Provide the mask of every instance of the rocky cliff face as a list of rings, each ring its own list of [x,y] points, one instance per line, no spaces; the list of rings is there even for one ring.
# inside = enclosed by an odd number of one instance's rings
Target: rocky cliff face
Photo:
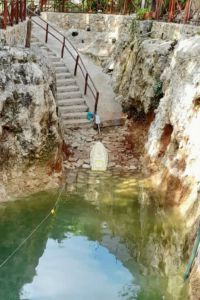
[[[0,141],[0,162],[1,182],[8,184],[8,178],[22,178],[25,173],[32,167],[40,166],[49,167],[56,162],[59,147],[61,143],[54,94],[54,76],[45,59],[41,54],[18,48],[2,47],[0,49]],[[35,169],[34,175],[38,173]]]
[[[147,113],[152,108],[157,108],[159,100],[162,96],[162,83],[160,77],[168,62],[168,58],[174,43],[171,41],[164,42],[158,39],[145,39],[141,37],[137,37],[132,41],[131,41],[124,51],[122,55],[118,56],[116,61],[114,63],[113,81],[114,91],[122,96],[121,101],[124,111],[137,111],[138,113],[143,112]]]
[[[183,201],[185,198],[189,199],[188,194],[192,195],[195,200],[198,196],[200,173],[198,169],[200,144],[197,137],[198,133],[196,129],[199,125],[200,121],[199,109],[200,105],[200,95],[199,82],[200,66],[197,57],[200,50],[200,39],[198,35],[188,36],[187,27],[184,34],[181,26],[180,30],[181,34],[178,39],[172,39],[173,35],[171,31],[178,29],[172,27],[170,32],[168,24],[166,24],[166,33],[163,26],[163,35],[166,34],[166,39],[162,39],[162,35],[157,37],[155,32],[147,33],[156,27],[150,23],[139,23],[135,22],[132,34],[130,34],[128,43],[119,43],[111,58],[107,64],[107,70],[111,69],[114,89],[120,95],[119,100],[122,104],[124,110],[137,116],[141,114],[144,115],[151,111],[155,117],[148,132],[148,141],[146,145],[146,150],[151,161],[160,163],[169,171],[170,175],[178,178],[171,188],[180,188],[179,192],[170,200],[170,204],[183,204],[182,211],[186,212],[187,208],[192,208],[190,204]],[[181,190],[183,185],[191,188]],[[196,210],[196,216],[200,215],[200,210]],[[183,196],[187,193],[187,197]]]
[[[164,189],[166,196],[164,201],[168,204],[174,204],[179,205],[181,212],[186,215],[186,224],[191,231],[191,224],[198,223],[200,212],[199,198],[200,182],[200,173],[199,169],[200,161],[199,155],[200,151],[200,140],[198,136],[198,129],[200,125],[200,64],[197,58],[200,50],[200,38],[197,36],[189,39],[180,41],[174,51],[170,64],[164,71],[161,77],[163,84],[163,90],[164,96],[161,100],[155,115],[155,119],[150,127],[146,149],[151,161],[155,161],[160,162],[166,169],[160,173],[160,177],[157,183]],[[191,299],[199,299],[200,294],[196,284],[199,280],[200,276],[199,267],[199,260],[198,260],[191,277]],[[194,243],[192,239],[191,245]]]
[[[198,138],[198,128],[200,124],[200,88],[199,84],[200,80],[200,64],[197,58],[200,48],[200,40],[199,35],[185,40],[181,40],[176,47],[171,58],[169,66],[167,66],[162,74],[161,79],[163,83],[163,97],[160,101],[156,114],[155,119],[150,128],[148,142],[146,146],[147,151],[152,160],[160,159],[173,176],[179,177],[182,183],[190,184],[192,180],[193,191],[195,198],[198,196],[200,178],[199,165],[200,161],[199,156],[200,146],[200,142]],[[195,214],[200,215],[200,207],[199,207]],[[179,204],[181,200],[181,196],[180,199],[174,199]],[[195,182],[195,191],[194,189]]]
[[[113,84],[116,92],[121,95],[118,99],[122,103],[124,110],[137,116],[141,114],[144,115],[151,111],[154,113],[154,118],[150,126],[148,134],[148,140],[146,144],[146,152],[151,165],[157,172],[154,178],[159,189],[165,191],[164,205],[179,206],[180,211],[186,218],[186,225],[189,231],[194,233],[194,237],[200,214],[199,196],[200,184],[200,173],[199,169],[200,161],[199,155],[200,151],[200,140],[198,137],[198,129],[200,125],[200,64],[198,59],[200,51],[200,37],[196,34],[187,34],[192,27],[180,28],[179,34],[179,38],[173,39],[173,32],[169,30],[167,23],[163,28],[163,34],[157,37],[155,32],[147,37],[141,36],[143,33],[140,28],[138,36],[138,29],[132,38],[117,54],[113,53]],[[200,277],[198,262],[191,278],[191,282],[199,282],[196,278]],[[200,299],[199,289],[194,290],[195,286],[191,285],[191,299]],[[193,237],[191,240],[191,248],[193,241]],[[182,33],[183,28],[186,34]],[[177,36],[177,26],[175,27]],[[162,38],[166,35],[165,39]]]

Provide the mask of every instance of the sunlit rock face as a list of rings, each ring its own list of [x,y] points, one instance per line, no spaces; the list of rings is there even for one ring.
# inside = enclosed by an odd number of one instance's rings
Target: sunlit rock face
[[[198,221],[200,214],[199,195],[200,181],[200,142],[198,128],[200,128],[200,63],[198,58],[200,51],[200,37],[196,33],[197,27],[192,35],[192,27],[181,25],[172,26],[168,24],[163,24],[157,36],[157,31],[147,37],[141,37],[145,30],[139,30],[140,34],[136,30],[133,39],[123,47],[114,58],[113,66],[113,82],[115,91],[121,95],[118,99],[122,103],[124,110],[137,115],[141,112],[146,113],[153,109],[155,118],[152,122],[148,134],[148,140],[146,146],[146,151],[152,165],[156,164],[156,170],[161,170],[155,178],[160,191],[163,190],[165,196],[162,200],[164,205],[175,206],[179,206],[181,213],[185,215],[186,223],[186,227],[191,236],[191,248],[195,234]],[[199,291],[194,284],[191,288],[191,299],[200,299]],[[197,263],[196,270],[192,276],[192,282],[196,282],[196,278],[200,278],[199,267]],[[152,32],[158,26],[156,22],[152,27]],[[176,40],[173,40],[173,33],[176,33]]]
[[[44,58],[38,53],[34,54],[28,50],[17,48],[1,47],[0,52],[0,171],[6,172],[9,171],[13,172],[22,167],[24,171],[36,163],[46,165],[55,162],[57,151],[61,141],[59,131],[55,99],[53,94],[54,90],[54,77],[52,72]]]
[[[199,169],[200,163],[200,142],[198,129],[200,125],[200,63],[197,58],[200,50],[200,38],[197,36],[189,39],[180,41],[173,54],[169,67],[165,69],[161,77],[163,84],[163,90],[164,96],[160,101],[156,114],[155,119],[150,127],[146,149],[151,161],[161,162],[161,166],[165,166],[165,172],[162,171],[159,179],[157,182],[166,193],[166,203],[179,205],[182,213],[186,215],[188,228],[199,219],[200,212],[199,197],[199,191],[200,173]],[[200,271],[199,273],[199,258],[195,264],[194,270],[191,277],[191,299],[199,299],[200,295],[199,286]],[[196,229],[195,225],[194,234],[195,235]]]
[[[200,163],[200,143],[198,129],[200,125],[200,62],[196,59],[200,50],[200,38],[197,36],[189,39],[180,41],[175,50],[169,66],[163,73],[161,78],[163,83],[163,90],[164,96],[161,100],[154,120],[150,128],[148,141],[146,147],[148,153],[152,160],[160,159],[170,172],[170,174],[180,178],[182,183],[192,181],[193,196],[197,197],[199,189],[200,175],[199,167]],[[199,215],[200,209],[195,211]]]
[[[181,209],[183,213],[190,213],[193,219],[188,222],[189,226],[200,214],[200,207],[194,208],[194,214],[190,211],[198,196],[200,177],[199,167],[200,160],[199,156],[200,144],[198,137],[198,130],[200,119],[199,109],[200,107],[200,65],[197,59],[200,48],[200,39],[198,35],[195,35],[197,29],[190,26],[168,24],[162,23],[161,29],[157,32],[158,23],[132,22],[132,32],[127,43],[122,43],[114,52],[107,66],[109,70],[109,63],[112,70],[112,78],[115,91],[119,94],[118,100],[122,103],[123,109],[133,116],[138,116],[153,112],[155,116],[150,128],[146,148],[150,161],[159,162],[159,167],[163,166],[166,170],[159,179],[159,183],[164,183],[162,186],[171,193],[165,196],[167,205],[181,205]],[[176,40],[173,39],[175,34]]]
[[[44,18],[51,22],[64,33],[67,38],[70,39],[80,52],[87,55],[93,59],[98,65],[104,66],[108,60],[111,56],[117,46],[118,42],[125,42],[129,39],[130,27],[132,20],[135,19],[135,15],[126,16],[118,15],[95,14],[69,13],[70,14],[64,13],[42,12],[43,19]]]
[[[117,59],[114,66],[113,77],[113,84],[115,92],[122,95],[121,102],[124,110],[129,111],[133,110],[139,112],[143,112],[147,113],[150,109],[156,107],[162,92],[162,85],[160,77],[168,62],[168,57],[172,48],[173,43],[172,41],[164,42],[158,39],[144,39],[140,37],[135,37],[135,38]]]
[[[146,149],[151,161],[160,161],[162,166],[168,171],[162,172],[158,181],[161,187],[163,186],[166,192],[168,203],[179,205],[182,213],[186,215],[186,223],[189,229],[199,218],[200,212],[199,198],[200,178],[200,141],[199,137],[200,119],[200,63],[197,58],[200,52],[200,37],[196,36],[191,38],[180,41],[174,51],[169,67],[165,69],[162,75],[164,97],[160,101],[159,107],[156,112],[155,119],[150,127]],[[200,277],[199,266],[199,259],[198,259],[191,277],[191,299],[199,299],[200,293],[198,286]],[[194,233],[197,231],[195,227]]]

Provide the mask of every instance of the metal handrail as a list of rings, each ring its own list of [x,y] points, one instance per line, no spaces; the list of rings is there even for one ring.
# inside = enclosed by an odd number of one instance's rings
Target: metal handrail
[[[27,13],[28,13],[30,17],[35,16],[42,21],[45,25],[45,27],[43,26],[33,18],[31,18],[33,22],[41,28],[45,30],[46,34],[45,35],[45,43],[48,43],[48,36],[50,35],[56,39],[61,45],[61,58],[63,58],[65,50],[70,54],[75,63],[74,72],[74,76],[77,76],[78,67],[85,81],[84,90],[84,95],[88,94],[87,93],[88,88],[89,89],[95,101],[94,110],[94,114],[98,113],[97,112],[98,103],[99,99],[99,92],[96,87],[84,63],[78,51],[68,38],[61,33],[53,26],[47,22],[30,9],[28,7],[27,9]],[[61,39],[50,31],[49,29],[51,29],[57,33],[62,39]],[[75,56],[72,52],[67,45],[67,43],[71,46],[75,53]]]

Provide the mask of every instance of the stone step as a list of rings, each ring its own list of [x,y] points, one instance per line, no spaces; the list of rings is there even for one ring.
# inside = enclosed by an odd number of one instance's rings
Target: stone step
[[[71,73],[67,72],[63,72],[63,73],[56,74],[56,80],[63,79],[67,79],[72,78],[72,77]]]
[[[32,47],[33,46],[37,46],[40,47],[44,45],[43,43],[39,41],[34,41],[36,42],[31,42]]]
[[[61,67],[55,67],[55,72],[58,74],[63,73],[68,71],[67,67],[65,65]]]
[[[42,49],[44,51],[52,54],[53,53],[50,49],[45,46],[43,46],[39,48]]]
[[[49,52],[48,55],[49,58],[53,58],[58,56],[53,52]]]
[[[31,38],[31,44],[35,42],[39,42],[38,38],[37,38],[33,36]]]
[[[65,68],[67,71],[67,69],[64,63],[60,61],[55,61],[57,62],[52,62],[53,67],[56,68]]]
[[[61,115],[69,113],[83,112],[87,112],[88,110],[88,106],[86,105],[73,105],[69,106],[63,106],[59,107],[59,109],[61,113]]]
[[[57,92],[58,94],[70,92],[75,91],[79,91],[79,87],[76,85],[67,85],[69,86],[65,86],[59,87],[57,88]]]
[[[92,126],[92,124],[89,120],[85,119],[76,119],[74,120],[63,120],[64,130],[67,134],[67,129],[70,128],[74,128],[72,127],[78,128],[80,127],[81,129],[84,125],[84,127],[88,126],[88,127]]]
[[[60,62],[60,58],[59,57],[51,56],[53,57],[49,56],[49,60],[52,62]]]
[[[59,108],[62,106],[67,107],[65,106],[81,105],[85,104],[85,102],[83,98],[75,98],[73,99],[68,99],[62,100],[58,100],[58,104]]]
[[[87,112],[71,112],[69,113],[61,113],[62,118],[63,120],[67,120],[82,119],[86,119],[87,121]]]
[[[61,93],[58,94],[57,92],[57,100],[63,100],[67,99],[80,98],[82,97],[81,92],[75,91],[71,92],[63,93]]]
[[[69,79],[57,79],[56,83],[57,87],[63,87],[64,85],[64,87],[72,85],[75,85],[76,84],[76,80],[71,78]]]

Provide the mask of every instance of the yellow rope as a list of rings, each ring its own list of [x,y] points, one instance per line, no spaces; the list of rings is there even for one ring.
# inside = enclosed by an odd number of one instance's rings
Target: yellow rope
[[[65,185],[64,185],[60,192],[56,201],[53,208],[51,210],[46,216],[32,231],[17,247],[12,253],[8,255],[8,256],[0,265],[0,269],[15,255],[18,251],[32,236],[40,227],[49,217],[50,215],[54,215],[55,213],[56,207],[60,199],[62,193],[65,187]]]

